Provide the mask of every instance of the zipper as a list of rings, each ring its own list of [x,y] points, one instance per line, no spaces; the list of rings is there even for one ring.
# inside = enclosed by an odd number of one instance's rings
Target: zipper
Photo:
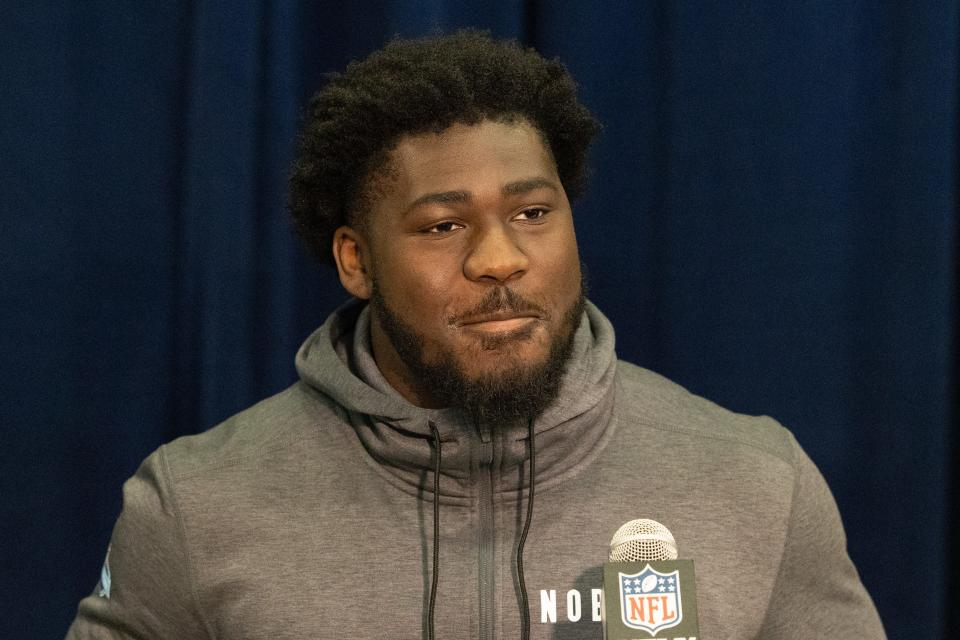
[[[494,533],[493,476],[492,462],[493,458],[493,444],[489,428],[480,428],[480,476],[479,499],[480,532],[478,557],[479,565],[478,573],[479,583],[479,640],[492,640],[494,629],[494,548],[495,542]]]

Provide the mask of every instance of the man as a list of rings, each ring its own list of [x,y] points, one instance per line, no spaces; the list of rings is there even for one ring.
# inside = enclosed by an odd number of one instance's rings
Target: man
[[[300,382],[207,432],[160,447],[125,486],[124,508],[114,532],[101,582],[81,606],[68,638],[421,638],[601,638],[594,590],[600,587],[606,542],[621,524],[642,515],[666,524],[695,568],[701,638],[882,638],[880,620],[849,559],[837,510],[820,474],[787,431],[769,419],[732,414],[648,371],[615,359],[613,327],[586,299],[570,204],[583,185],[586,152],[597,125],[576,99],[573,82],[559,63],[473,31],[448,37],[393,43],[334,78],[309,107],[291,187],[291,209],[299,231],[322,259],[333,263],[353,301],[334,313],[296,354]]]

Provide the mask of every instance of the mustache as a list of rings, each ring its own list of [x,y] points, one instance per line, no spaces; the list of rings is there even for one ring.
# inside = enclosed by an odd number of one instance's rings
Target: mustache
[[[503,312],[536,315],[545,320],[550,320],[549,314],[540,306],[504,285],[490,290],[474,307],[452,316],[447,319],[448,324],[454,325],[469,317]]]

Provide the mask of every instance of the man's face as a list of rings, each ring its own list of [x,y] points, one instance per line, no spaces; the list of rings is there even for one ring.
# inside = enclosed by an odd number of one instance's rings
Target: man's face
[[[457,394],[480,394],[465,404],[510,403],[511,388],[524,395],[557,391],[541,388],[543,384],[557,386],[583,306],[580,266],[570,206],[550,154],[537,130],[523,120],[512,123],[485,121],[475,125],[456,124],[443,132],[404,137],[391,154],[388,169],[372,191],[365,232],[357,243],[366,282],[360,296],[371,298],[371,334],[375,359],[388,381],[411,401],[423,407],[462,404]],[[517,411],[539,406],[521,404]]]

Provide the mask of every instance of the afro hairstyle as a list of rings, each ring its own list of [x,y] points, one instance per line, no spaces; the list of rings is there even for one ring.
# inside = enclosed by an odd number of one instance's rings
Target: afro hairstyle
[[[312,97],[307,107],[290,180],[289,206],[295,229],[321,263],[334,264],[331,247],[334,232],[342,224],[363,228],[364,200],[377,173],[386,166],[390,152],[402,136],[443,131],[455,123],[476,124],[484,120],[508,121],[525,120],[535,126],[546,141],[556,163],[559,177],[571,200],[580,195],[584,186],[588,148],[599,127],[588,110],[577,101],[575,83],[564,66],[514,42],[494,40],[487,32],[463,30],[450,35],[415,39],[396,39],[364,59],[350,63],[343,74],[332,74],[327,84]]]

